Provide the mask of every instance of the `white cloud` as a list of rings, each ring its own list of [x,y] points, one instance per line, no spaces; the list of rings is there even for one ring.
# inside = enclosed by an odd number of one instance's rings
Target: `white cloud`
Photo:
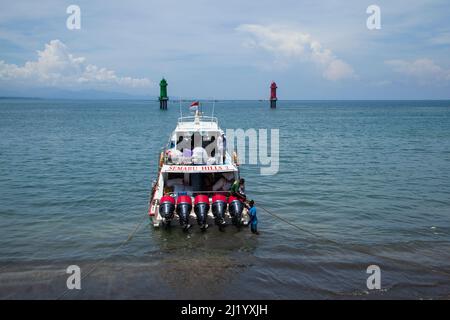
[[[85,57],[74,57],[68,50],[67,46],[59,40],[53,40],[46,44],[44,51],[38,51],[38,59],[35,61],[28,61],[22,66],[18,66],[14,64],[8,64],[0,60],[0,80],[15,81],[31,85],[35,85],[60,87],[106,88],[148,88],[152,86],[151,80],[144,78],[139,79],[128,77],[120,77],[116,75],[114,71],[99,67],[91,64],[87,64]]]
[[[422,84],[426,84],[431,83],[437,81],[445,81],[450,80],[450,70],[442,67],[436,64],[433,60],[424,58],[413,61],[409,61],[397,59],[398,60],[391,60],[385,61],[386,64],[392,67],[393,71],[415,79]]]
[[[354,76],[354,72],[352,68],[347,64],[341,60],[337,59],[333,59],[328,65],[324,72],[324,77],[327,79],[336,81],[337,80],[345,78],[350,78]]]
[[[445,32],[435,36],[430,39],[430,43],[436,45],[450,45],[450,32]]]
[[[312,61],[323,69],[323,77],[334,81],[342,79],[356,77],[353,68],[348,64],[335,56],[330,49],[323,48],[319,41],[313,39],[311,35],[300,31],[278,26],[267,26],[252,24],[242,24],[237,29],[238,31],[248,33],[252,35],[252,39],[246,42],[246,45],[252,47],[259,47],[275,55],[278,59],[283,58],[283,63],[288,59],[296,58],[308,61]]]

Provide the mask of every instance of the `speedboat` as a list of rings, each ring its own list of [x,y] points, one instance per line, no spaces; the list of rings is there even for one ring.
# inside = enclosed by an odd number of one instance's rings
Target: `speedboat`
[[[158,228],[179,225],[186,231],[196,224],[204,231],[211,225],[215,223],[222,231],[226,225],[232,224],[238,227],[248,224],[248,215],[242,198],[231,195],[229,191],[233,182],[240,177],[238,156],[236,152],[229,153],[226,149],[226,137],[224,131],[219,127],[218,118],[205,116],[197,109],[194,115],[179,118],[175,129],[171,134],[167,145],[162,149],[159,158],[157,179],[153,183],[149,199],[149,206],[148,213],[154,227]]]

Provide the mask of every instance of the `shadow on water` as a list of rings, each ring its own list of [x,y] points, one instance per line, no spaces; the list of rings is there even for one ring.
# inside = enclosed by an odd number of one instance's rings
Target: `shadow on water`
[[[194,226],[189,232],[183,232],[178,226],[167,229],[154,229],[148,224],[125,246],[115,253],[112,244],[98,259],[66,259],[59,261],[10,262],[2,264],[0,292],[0,299],[130,299],[159,299],[163,298],[186,299],[228,298],[229,287],[240,280],[241,276],[247,272],[255,262],[254,253],[258,245],[258,240],[252,236],[246,226],[238,230],[233,226],[229,226],[222,232],[215,227],[211,227],[204,233]],[[72,264],[79,265],[82,271],[82,290],[66,291],[67,276],[66,267]]]
[[[228,226],[223,233],[213,226],[205,232],[194,228],[189,232],[183,232],[178,228],[172,228],[168,230],[157,230],[152,233],[152,239],[160,251],[160,258],[158,268],[161,279],[174,291],[177,297],[200,298],[210,298],[225,295],[229,285],[239,280],[243,273],[247,272],[254,263],[255,259],[253,254],[257,248],[257,240],[250,237],[248,230],[244,227],[238,230],[233,226]]]

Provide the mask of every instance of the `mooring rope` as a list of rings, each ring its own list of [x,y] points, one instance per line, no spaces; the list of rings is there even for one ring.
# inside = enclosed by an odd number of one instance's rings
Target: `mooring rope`
[[[134,236],[139,230],[146,219],[148,219],[148,214],[146,214],[142,219],[136,226],[133,231],[129,234],[126,240],[125,240],[118,246],[106,256],[102,259],[94,264],[91,269],[82,276],[80,281],[84,280],[87,277],[102,263],[105,261],[112,255],[134,238]],[[57,300],[59,300],[63,298],[63,297],[71,290],[67,288],[61,295],[57,297]]]
[[[302,232],[307,233],[315,237],[323,240],[333,244],[339,247],[343,246],[341,243],[317,234],[306,229],[302,228],[296,224],[293,223],[284,218],[283,218],[268,210],[259,204],[258,206],[264,211],[268,214],[280,220]],[[408,262],[401,260],[373,253],[367,250],[359,248],[352,248],[352,250],[371,256],[390,261],[399,264],[405,265],[405,263],[409,265],[417,268],[421,269],[425,266],[412,262]],[[432,272],[436,273],[450,277],[450,273],[445,271],[437,270],[433,269],[433,267],[428,267]]]

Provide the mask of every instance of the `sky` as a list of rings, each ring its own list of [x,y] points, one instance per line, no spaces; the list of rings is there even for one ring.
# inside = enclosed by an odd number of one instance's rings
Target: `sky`
[[[10,1],[0,0],[0,96],[73,96],[73,92],[87,92],[92,95],[139,97],[155,98],[159,92],[159,82],[163,76],[167,79],[169,96],[197,99],[268,99],[270,82],[277,81],[279,99],[450,99],[450,0],[375,1],[355,0],[302,1],[298,0],[230,0],[224,1],[210,0],[84,1],[70,0]],[[67,9],[71,4],[80,7],[80,29],[67,28],[67,20],[74,21]],[[377,5],[380,10],[380,29],[369,29],[367,23],[374,11],[367,13],[367,7]]]

